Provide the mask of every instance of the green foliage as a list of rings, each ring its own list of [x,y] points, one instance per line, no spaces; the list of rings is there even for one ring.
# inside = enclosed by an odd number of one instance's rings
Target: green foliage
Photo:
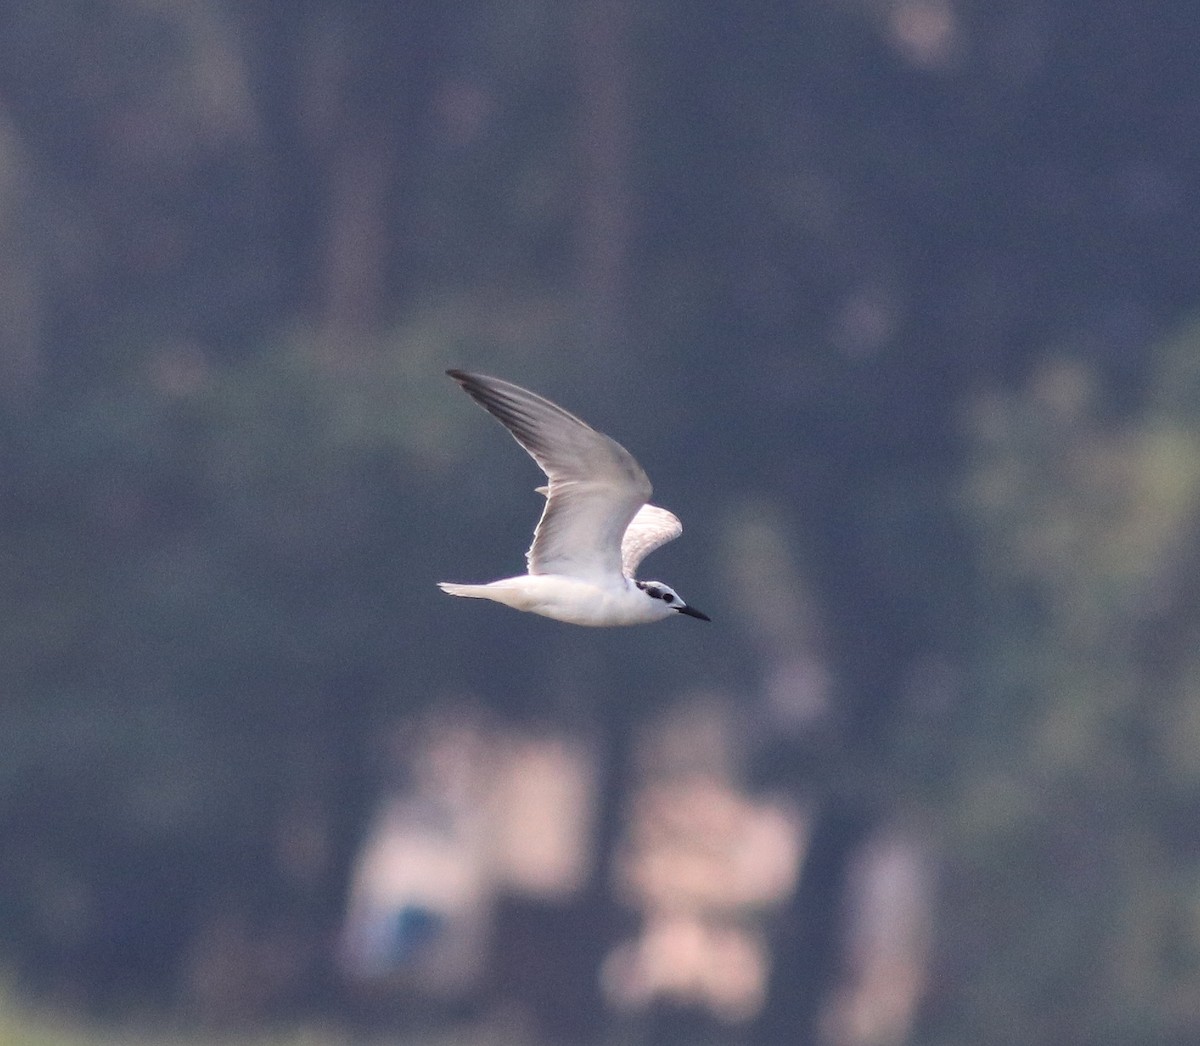
[[[976,954],[977,963],[959,972],[962,1012],[990,1014],[995,1034],[975,1041],[1072,1042],[1175,1041],[1196,1017],[1188,999],[1200,998],[1200,861],[1188,840],[1200,779],[1196,774],[1199,617],[1194,549],[1200,517],[1200,414],[1192,376],[1200,343],[1193,329],[1161,351],[1144,410],[1129,418],[1105,416],[1093,373],[1077,361],[1049,360],[1021,394],[985,397],[971,413],[975,453],[964,508],[979,536],[983,632],[962,722],[964,744],[946,803],[952,853],[947,912],[956,928],[947,955]]]
[[[65,914],[44,876],[62,878],[77,899],[79,929],[111,917],[92,869],[103,864],[133,905],[150,903],[147,879],[123,879],[151,847],[165,856],[154,889],[166,891],[181,921],[221,893],[247,894],[246,864],[284,891],[288,870],[272,847],[278,824],[299,804],[354,818],[377,724],[423,703],[438,685],[436,662],[420,644],[435,579],[406,575],[456,532],[431,530],[426,523],[460,430],[440,419],[428,393],[428,354],[446,355],[446,331],[435,324],[371,344],[338,344],[312,336],[282,341],[236,363],[217,363],[199,349],[157,349],[64,408],[22,418],[24,429],[7,440],[3,593],[9,610],[0,626],[0,732],[10,739],[0,774],[0,817],[13,836],[0,881],[0,915],[9,944],[26,955],[38,940],[65,962],[70,941],[54,937]],[[334,852],[335,863],[320,870],[331,903],[345,853]],[[128,962],[153,964],[159,925]]]

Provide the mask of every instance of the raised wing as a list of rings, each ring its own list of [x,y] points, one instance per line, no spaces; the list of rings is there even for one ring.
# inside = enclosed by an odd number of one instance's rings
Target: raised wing
[[[671,512],[656,506],[645,504],[640,508],[627,528],[623,538],[621,550],[623,574],[633,580],[640,562],[650,553],[664,544],[679,537],[683,530],[681,521]]]
[[[621,445],[543,397],[500,379],[450,369],[447,373],[474,399],[500,421],[549,478],[547,501],[527,556],[529,574],[559,574],[588,578],[619,577],[622,571],[622,541],[634,516],[651,496],[651,483],[637,461]]]

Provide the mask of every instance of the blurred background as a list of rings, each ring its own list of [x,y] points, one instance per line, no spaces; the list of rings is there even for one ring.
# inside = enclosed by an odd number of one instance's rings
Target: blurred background
[[[0,5],[0,1036],[2,1044],[818,1044],[1195,1044],[1200,1035],[1200,27],[1187,0],[1139,5],[1113,0],[403,0],[45,0]],[[591,631],[441,595],[434,585],[516,573],[540,507],[538,469],[442,372],[449,365],[490,372],[543,392],[630,447],[688,530],[645,565],[714,619]]]

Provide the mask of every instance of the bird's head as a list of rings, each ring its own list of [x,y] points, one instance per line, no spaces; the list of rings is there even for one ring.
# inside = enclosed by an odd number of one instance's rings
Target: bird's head
[[[667,612],[673,611],[705,621],[711,620],[706,614],[686,604],[682,598],[669,586],[661,582],[655,581],[639,581],[634,583],[647,597],[660,602],[666,611],[663,616],[667,616]]]

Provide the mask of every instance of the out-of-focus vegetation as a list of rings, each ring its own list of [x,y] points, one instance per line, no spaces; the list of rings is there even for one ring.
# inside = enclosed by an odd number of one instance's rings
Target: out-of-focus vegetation
[[[51,1016],[24,1011],[19,1004],[14,1007],[11,999],[6,999],[3,1013],[0,1017],[0,1041],[6,1046],[169,1046],[189,1046],[194,1043],[215,1041],[210,1037],[204,1039],[177,1033],[165,1033],[161,1030],[133,1031],[127,1023],[107,1029],[75,1022],[57,1015]],[[243,1036],[222,1036],[219,1041],[228,1046],[340,1046],[347,1041],[345,1036],[306,1031],[290,1034]],[[436,1040],[412,1046],[442,1046]]]
[[[1190,1044],[1200,1033],[1200,663],[1200,370],[1197,159],[1187,129],[1200,123],[1195,14],[1183,0],[1146,10],[1107,0],[901,0],[744,4],[658,0],[309,1],[49,0],[0,9],[0,959],[18,997],[104,1029],[147,1016],[201,1036],[329,1026],[340,1036],[478,1034],[543,1041]],[[632,448],[688,531],[648,563],[715,619],[596,634],[442,597],[433,583],[512,573],[539,506],[536,469],[441,376],[446,365],[494,372],[547,393]],[[12,1042],[58,1041],[55,1026],[13,1017]],[[383,923],[375,905],[394,850],[404,870]],[[433,962],[439,936],[472,945]]]

